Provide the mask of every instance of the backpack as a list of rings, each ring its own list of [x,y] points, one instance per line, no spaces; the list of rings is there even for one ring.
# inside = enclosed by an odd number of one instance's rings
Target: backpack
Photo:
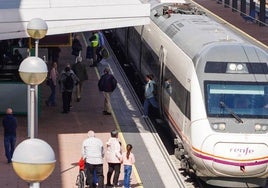
[[[64,85],[65,90],[72,90],[74,86],[74,82],[72,76],[72,74],[67,75],[66,73],[65,76],[66,74],[66,78],[63,83]]]

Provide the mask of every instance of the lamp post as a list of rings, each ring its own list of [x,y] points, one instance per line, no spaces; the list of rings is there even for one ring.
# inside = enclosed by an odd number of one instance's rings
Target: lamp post
[[[34,117],[30,117],[31,113],[28,113],[28,136],[29,134],[31,138],[37,137],[38,129],[38,104],[37,100],[38,96],[38,84],[32,84],[28,86],[28,112],[34,111],[35,115]],[[38,57],[38,49],[39,39],[40,39],[44,38],[47,32],[48,28],[47,24],[46,23],[43,19],[38,18],[34,18],[30,20],[27,26],[27,32],[30,37],[34,39],[35,39],[35,57]],[[35,101],[34,106],[30,104],[29,105],[29,101],[31,101],[31,93],[29,92],[33,91],[34,89],[34,95]],[[36,127],[32,127],[33,123],[35,126]],[[33,132],[33,136],[32,134]]]
[[[45,21],[39,18],[34,18],[32,19],[31,19],[27,26],[27,32],[31,38],[35,39],[35,56],[38,57],[38,49],[39,39],[40,39],[44,38],[47,32],[48,28],[48,27]]]
[[[12,160],[13,168],[19,177],[26,181],[30,183],[30,188],[39,188],[40,184],[39,182],[44,180],[51,174],[54,169],[56,160],[55,159],[54,151],[52,149],[45,141],[35,138],[37,135],[38,122],[37,121],[37,93],[38,85],[40,84],[46,79],[48,70],[46,64],[42,59],[38,57],[38,47],[39,39],[43,38],[46,34],[48,28],[45,22],[42,19],[36,18],[31,20],[27,26],[27,32],[32,38],[36,39],[35,44],[35,56],[31,57],[32,56],[28,57],[21,62],[19,69],[19,74],[21,78],[28,86],[28,135],[30,131],[30,139],[25,140],[17,146],[14,152]]]
[[[28,58],[24,59],[20,65],[19,70],[19,74],[21,78],[24,82],[30,86],[29,92],[30,94],[28,98],[30,98],[30,100],[28,100],[28,127],[30,127],[30,138],[34,138],[36,136],[37,130],[37,121],[34,121],[37,119],[37,115],[35,109],[37,101],[35,86],[39,85],[41,83],[46,79],[48,70],[47,71],[47,66],[46,64],[41,58],[37,57],[26,57]]]
[[[20,143],[16,148],[13,155],[12,162],[14,171],[16,172],[19,177],[26,181],[30,183],[30,188],[39,188],[40,186],[40,182],[46,179],[53,171],[55,167],[55,161],[56,163],[54,151],[52,149],[45,141],[38,139],[27,139]]]

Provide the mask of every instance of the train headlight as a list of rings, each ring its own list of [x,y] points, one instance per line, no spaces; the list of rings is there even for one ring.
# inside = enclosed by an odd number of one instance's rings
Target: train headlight
[[[267,131],[267,126],[262,126],[262,131]]]
[[[226,126],[226,124],[224,123],[214,123],[213,122],[212,127],[214,130],[218,130],[222,131],[225,130]]]
[[[262,131],[266,132],[268,128],[268,125],[262,124],[255,124],[255,131]]]
[[[247,67],[245,63],[228,63],[227,66],[226,73],[248,73],[248,71]]]
[[[212,124],[213,129],[217,130],[218,128],[218,124]]]
[[[226,125],[224,123],[220,123],[219,126],[219,130],[223,130],[221,131],[225,130]]]
[[[255,127],[255,131],[260,131],[262,126],[260,124],[256,124]]]

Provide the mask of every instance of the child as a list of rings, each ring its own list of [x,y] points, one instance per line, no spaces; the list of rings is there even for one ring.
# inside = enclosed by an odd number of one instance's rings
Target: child
[[[126,148],[126,152],[123,153],[122,158],[122,162],[124,166],[124,188],[130,188],[130,178],[132,171],[132,166],[135,162],[135,158],[133,153],[131,152],[132,148],[132,145],[131,144],[127,144]]]

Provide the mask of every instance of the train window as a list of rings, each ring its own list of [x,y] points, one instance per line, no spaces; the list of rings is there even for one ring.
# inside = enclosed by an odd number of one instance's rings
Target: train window
[[[268,68],[267,63],[247,63],[247,68],[248,66],[249,73],[254,74],[268,74]]]
[[[207,62],[205,68],[205,73],[225,73],[226,71],[227,63],[219,62]]]
[[[183,86],[177,79],[170,70],[166,67],[165,68],[164,75],[163,75],[165,79],[163,84],[165,91],[172,99],[181,111],[186,117],[190,119],[190,92],[183,87]]]
[[[252,63],[234,62],[220,62],[208,61],[205,66],[205,73],[240,73],[259,74],[268,74],[268,68],[267,63],[256,63],[258,62]]]
[[[129,35],[129,40],[133,46],[135,46],[138,50],[140,47],[140,36],[137,32],[133,27],[130,27],[128,35]]]
[[[255,118],[268,117],[268,92],[267,94],[268,87],[268,83],[258,83],[254,82],[250,83],[223,82],[210,82],[206,81],[205,83],[206,91],[205,95],[206,99],[206,104],[208,116],[212,117],[217,116],[229,117],[236,113],[239,116],[244,117]]]
[[[172,80],[169,76],[169,78],[166,78],[164,84],[164,88],[170,96],[172,93]]]
[[[160,64],[158,56],[149,46],[144,40],[142,43],[142,52],[141,63],[143,67],[142,66],[143,71],[147,72],[146,75],[148,72],[148,70],[153,71],[151,72],[155,75],[160,75]]]

